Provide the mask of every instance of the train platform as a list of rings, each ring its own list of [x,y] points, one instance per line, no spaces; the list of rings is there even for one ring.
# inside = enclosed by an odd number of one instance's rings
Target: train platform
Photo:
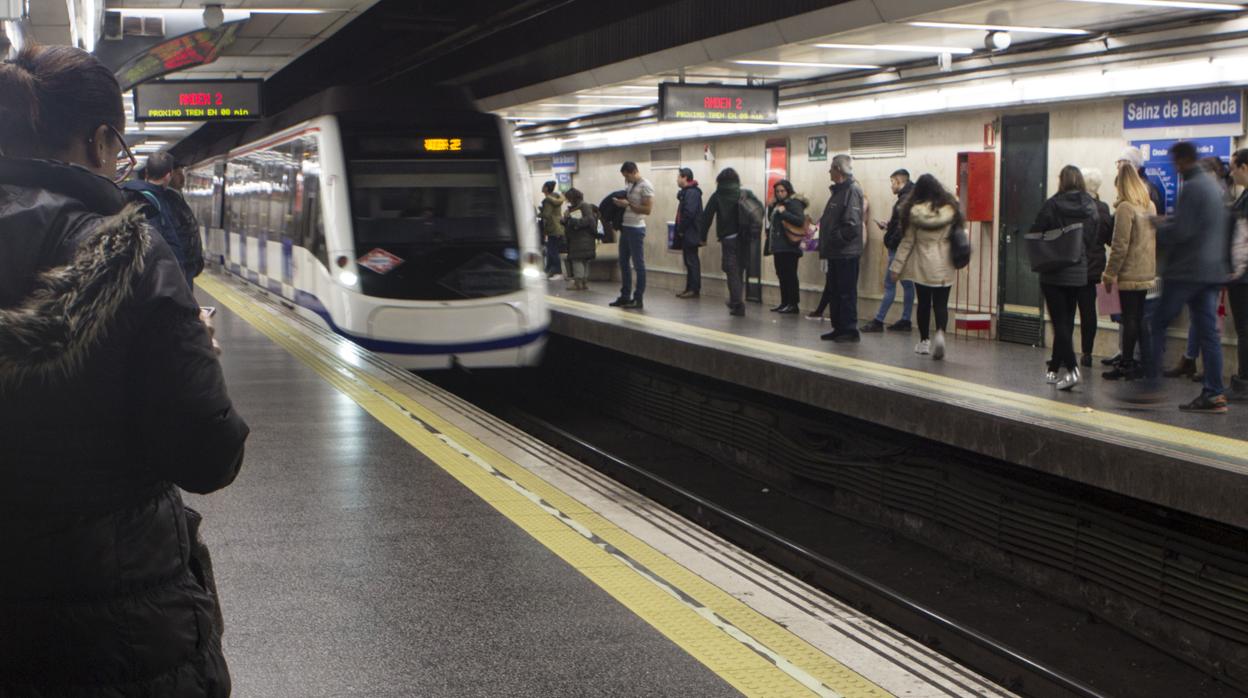
[[[1156,409],[1132,409],[1114,398],[1121,385],[1100,379],[1099,364],[1072,393],[1061,393],[1043,379],[1048,350],[979,339],[950,337],[948,354],[942,362],[913,353],[918,333],[865,335],[858,344],[837,344],[819,340],[830,325],[795,315],[779,316],[760,304],[748,303],[746,317],[730,317],[720,297],[681,300],[660,289],[647,295],[642,312],[607,307],[617,294],[614,284],[599,283],[591,291],[565,291],[562,283],[550,285],[552,333],[849,416],[1111,492],[1241,528],[1248,526],[1248,408],[1240,405],[1223,416],[1181,413],[1176,406],[1197,394],[1199,386],[1184,380],[1169,381],[1169,403]]]
[[[218,306],[217,335],[224,349],[222,359],[235,405],[254,427],[243,469],[234,485],[209,497],[187,496],[203,514],[225,616],[225,647],[237,695],[294,696],[668,695],[865,696],[1001,696],[1013,694],[479,410],[282,307],[256,290],[222,277],[207,274],[197,282],[202,304]]]

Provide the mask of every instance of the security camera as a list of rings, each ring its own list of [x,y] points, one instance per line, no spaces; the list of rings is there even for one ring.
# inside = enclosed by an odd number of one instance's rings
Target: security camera
[[[1002,51],[1008,49],[1012,42],[1012,38],[1008,31],[989,31],[985,39],[985,44],[986,48],[992,51]]]
[[[204,4],[203,19],[204,25],[210,29],[215,29],[220,27],[224,22],[224,16],[223,5],[219,4]]]

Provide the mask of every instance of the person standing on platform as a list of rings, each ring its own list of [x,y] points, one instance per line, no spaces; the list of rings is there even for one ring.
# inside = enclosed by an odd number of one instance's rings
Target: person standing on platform
[[[703,194],[690,168],[681,168],[677,173],[678,194],[678,205],[675,224],[676,228],[675,234],[682,246],[683,261],[686,269],[686,282],[684,291],[677,294],[677,298],[696,298],[700,297],[701,281],[701,271],[699,251],[704,242],[700,229],[700,221],[703,211]]]
[[[1110,380],[1142,378],[1142,370],[1133,357],[1143,337],[1144,306],[1147,295],[1156,284],[1156,244],[1155,233],[1151,219],[1155,211],[1147,187],[1134,167],[1127,163],[1121,163],[1115,183],[1119,196],[1115,205],[1114,226],[1109,257],[1101,279],[1106,289],[1110,293],[1117,289],[1121,305],[1121,359],[1113,369],[1104,373],[1103,377]]]
[[[1116,166],[1120,168],[1125,163],[1131,165],[1136,171],[1138,175],[1147,187],[1150,200],[1159,216],[1167,214],[1164,192],[1148,177],[1144,164],[1144,157],[1142,151],[1136,146],[1127,146],[1117,160]]]
[[[646,283],[644,244],[646,229],[646,217],[651,213],[655,191],[651,183],[641,176],[638,167],[635,162],[625,161],[620,170],[626,182],[625,196],[614,200],[615,204],[624,209],[619,241],[619,259],[622,281],[620,296],[608,305],[630,309],[644,309],[643,299]],[[633,271],[636,271],[636,291],[633,287]]]
[[[861,189],[853,177],[852,158],[844,153],[834,156],[829,172],[831,181],[830,196],[820,220],[820,245],[819,254],[826,274],[824,294],[816,313],[820,317],[825,306],[831,306],[832,331],[821,335],[821,339],[839,342],[858,342],[860,337],[857,321],[857,288],[860,260],[864,248],[863,241],[864,198]]]
[[[800,288],[798,276],[798,265],[803,253],[801,245],[804,238],[807,225],[806,211],[809,205],[808,200],[796,194],[790,180],[780,180],[773,187],[774,202],[768,215],[770,226],[769,241],[781,294],[780,304],[770,310],[782,314],[795,314],[800,312]]]
[[[589,262],[596,256],[596,234],[598,222],[593,210],[593,206],[584,200],[583,193],[575,188],[570,188],[565,195],[569,208],[562,222],[567,243],[567,256],[571,278],[567,286],[567,290],[588,290],[588,276]]]
[[[1082,254],[1077,262],[1053,271],[1040,274],[1041,287],[1053,327],[1054,344],[1046,375],[1047,381],[1063,391],[1069,391],[1082,380],[1073,342],[1074,325],[1080,290],[1087,285],[1088,260],[1086,238],[1097,236],[1097,209],[1095,200],[1088,194],[1081,171],[1073,165],[1067,165],[1060,172],[1058,192],[1044,203],[1031,229],[1032,233],[1058,233],[1073,234],[1076,230],[1081,236]]]
[[[885,327],[884,322],[895,299],[897,283],[889,272],[885,274],[884,294],[875,317],[859,329],[863,332],[872,333],[884,330],[909,332],[912,328],[911,318],[915,295],[914,283],[903,278],[901,282],[903,289],[903,310],[901,318],[896,322]],[[888,253],[888,265],[890,269],[896,256],[897,250],[906,231],[902,228],[900,211],[910,193],[914,188],[909,171],[905,169],[899,169],[890,176],[890,186],[897,199],[893,207],[890,219],[886,222],[877,220],[876,225],[886,232],[883,241]]]
[[[729,297],[727,303],[732,316],[745,316],[744,297],[744,274],[750,243],[748,236],[741,234],[741,203],[745,195],[742,190],[739,175],[733,168],[725,168],[716,177],[717,188],[707,201],[700,226],[700,236],[706,238],[713,220],[715,224],[717,238],[721,245],[722,269],[726,275]]]
[[[185,506],[181,490],[204,494],[229,486],[240,470],[248,428],[231,404],[209,330],[169,246],[148,225],[143,212],[114,184],[135,165],[123,135],[125,120],[121,90],[111,70],[90,54],[68,46],[24,47],[12,60],[0,60],[0,367],[0,422],[3,426],[3,466],[0,470],[0,538],[3,543],[3,581],[0,585],[0,696],[190,696],[216,698],[231,695],[231,682],[221,643],[220,610],[199,531],[200,516]]]
[[[557,191],[557,185],[555,181],[548,181],[543,184],[542,190],[543,196],[540,209],[540,216],[542,223],[542,231],[545,238],[545,254],[546,258],[545,269],[549,280],[556,281],[563,279],[562,266],[560,258],[560,251],[564,238],[564,230],[562,222],[562,208],[565,202],[564,196]]]
[[[1155,404],[1164,399],[1160,381],[1167,328],[1186,306],[1198,340],[1205,367],[1202,390],[1199,396],[1180,407],[1185,412],[1224,413],[1228,410],[1222,373],[1222,352],[1217,317],[1219,295],[1230,274],[1229,253],[1229,212],[1223,201],[1221,189],[1210,174],[1199,165],[1196,147],[1188,142],[1179,142],[1169,151],[1183,182],[1173,215],[1157,224],[1157,242],[1162,273],[1162,292],[1152,319],[1150,351],[1145,354],[1147,383],[1136,394],[1126,396],[1128,401],[1139,404]]]
[[[1232,375],[1227,396],[1230,402],[1248,402],[1248,272],[1229,282],[1227,288],[1229,302],[1238,344],[1236,373]],[[1244,189],[1236,200],[1232,208],[1232,214],[1237,222],[1248,220],[1248,149],[1240,149],[1232,155],[1231,175],[1235,183]]]
[[[957,199],[931,174],[923,174],[901,205],[899,224],[904,233],[889,267],[889,278],[895,284],[900,278],[912,281],[918,296],[918,316],[920,340],[915,349],[917,355],[931,355],[934,360],[941,360],[945,356],[949,297],[956,275],[951,253],[951,233],[954,227],[963,224],[963,216]],[[933,339],[930,334],[931,316],[934,312],[936,321],[936,332]]]
[[[1099,320],[1099,312],[1097,306],[1097,288],[1105,269],[1107,257],[1106,248],[1110,243],[1113,233],[1113,215],[1108,205],[1099,199],[1099,192],[1102,182],[1102,172],[1094,167],[1082,170],[1087,193],[1093,198],[1096,208],[1095,234],[1084,238],[1088,262],[1087,284],[1079,290],[1078,303],[1082,354],[1080,363],[1084,367],[1092,367],[1093,355]]]

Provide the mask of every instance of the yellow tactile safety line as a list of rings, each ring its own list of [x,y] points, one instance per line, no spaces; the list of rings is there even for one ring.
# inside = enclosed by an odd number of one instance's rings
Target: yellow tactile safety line
[[[849,371],[895,385],[940,394],[953,402],[973,409],[988,404],[1008,411],[1050,419],[1079,429],[1118,438],[1126,444],[1144,439],[1155,445],[1169,448],[1176,452],[1195,451],[1206,456],[1244,464],[1248,459],[1248,442],[1189,429],[1111,413],[974,383],[923,371],[892,366],[812,349],[787,345],[639,314],[617,311],[556,296],[547,296],[549,304],[643,330],[658,330],[668,336],[681,336],[710,340],[767,355],[784,357]],[[1096,425],[1088,422],[1088,413],[1096,413]]]
[[[891,694],[628,533],[612,525],[573,498],[435,414],[386,382],[351,364],[302,334],[284,319],[256,308],[249,299],[215,279],[200,277],[200,286],[262,333],[291,353],[456,479],[736,689],[749,696],[887,696]]]

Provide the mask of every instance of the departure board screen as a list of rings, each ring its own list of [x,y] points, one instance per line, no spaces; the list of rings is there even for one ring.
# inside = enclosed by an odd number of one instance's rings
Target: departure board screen
[[[355,138],[353,152],[354,157],[373,158],[436,158],[443,157],[447,158],[481,156],[494,156],[498,150],[497,139],[491,139],[478,135],[440,131],[436,133],[416,135],[366,135]]]
[[[225,121],[256,120],[262,117],[261,91],[262,81],[255,80],[207,81],[188,80],[144,83],[134,87],[135,120],[139,122],[182,121]]]
[[[753,87],[725,85],[662,83],[660,89],[661,120],[674,121],[704,121],[738,123],[777,124],[778,100],[778,90],[773,87]]]

